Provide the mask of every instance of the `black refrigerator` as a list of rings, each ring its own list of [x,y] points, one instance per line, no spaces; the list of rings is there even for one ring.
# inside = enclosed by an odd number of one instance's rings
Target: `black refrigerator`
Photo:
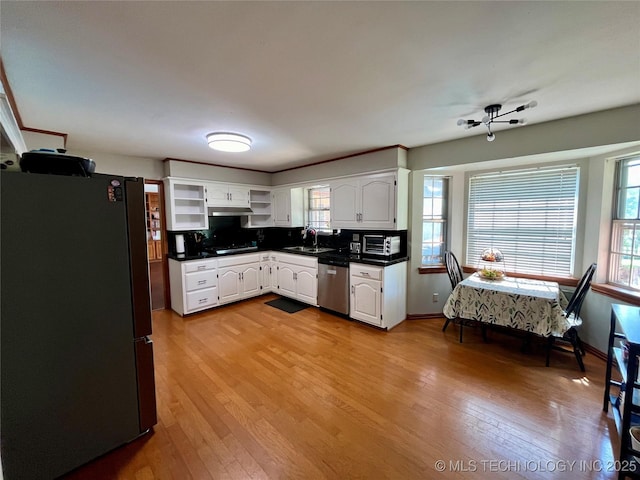
[[[144,185],[143,179],[98,174],[87,177],[2,171],[0,175],[0,411],[0,440],[4,479],[55,478],[149,431],[156,422],[156,404],[151,335],[151,315],[146,240]]]

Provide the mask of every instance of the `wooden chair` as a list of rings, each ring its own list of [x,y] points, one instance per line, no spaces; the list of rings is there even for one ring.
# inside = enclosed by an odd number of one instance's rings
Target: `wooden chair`
[[[463,281],[463,276],[462,271],[457,259],[453,253],[449,251],[445,251],[444,255],[446,268],[451,284],[453,290],[459,282]],[[448,326],[452,319],[447,319],[442,327],[442,331],[445,332]],[[460,342],[462,342],[462,323],[460,326]]]
[[[546,361],[546,366],[549,366],[551,350],[568,351],[555,344],[556,340],[560,340],[570,343],[581,371],[585,372],[585,369],[582,357],[585,353],[583,346],[578,334],[576,327],[581,325],[582,321],[579,316],[582,304],[590,288],[591,281],[597,266],[594,262],[584,274],[574,292],[565,310],[565,315],[571,326],[562,337],[549,336],[548,341]]]

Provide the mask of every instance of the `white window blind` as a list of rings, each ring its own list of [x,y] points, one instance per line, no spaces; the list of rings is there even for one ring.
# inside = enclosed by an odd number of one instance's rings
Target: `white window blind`
[[[558,276],[565,276],[573,274],[579,171],[577,166],[567,166],[480,174],[470,178],[468,207],[466,264],[473,266],[477,265],[483,250],[489,248],[497,248],[503,253],[506,270],[512,272]]]

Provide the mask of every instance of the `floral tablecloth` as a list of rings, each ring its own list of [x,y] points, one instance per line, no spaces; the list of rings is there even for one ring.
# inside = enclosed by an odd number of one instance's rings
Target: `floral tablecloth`
[[[514,328],[544,336],[562,336],[575,322],[568,321],[562,308],[567,306],[567,300],[556,282],[550,282],[528,279],[506,277],[500,280],[486,280],[474,273],[458,284],[449,297],[442,311],[447,318],[461,318]]]

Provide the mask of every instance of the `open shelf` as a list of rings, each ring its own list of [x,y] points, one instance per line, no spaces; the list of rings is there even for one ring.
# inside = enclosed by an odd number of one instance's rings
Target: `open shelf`
[[[640,425],[640,383],[638,383],[638,363],[640,356],[640,331],[637,320],[640,314],[640,308],[623,305],[613,304],[611,310],[610,328],[608,350],[603,410],[608,412],[609,406],[620,438],[619,464],[620,468],[618,478],[640,478],[640,462],[636,461],[635,456],[640,457],[640,452],[632,449],[629,429],[633,426]],[[612,371],[615,367],[623,380],[619,381],[612,379]],[[628,359],[624,359],[624,353],[621,345],[623,341],[628,348]],[[624,400],[619,400],[621,386],[624,385]],[[611,386],[616,389],[612,393]],[[620,325],[620,331],[615,329]]]

